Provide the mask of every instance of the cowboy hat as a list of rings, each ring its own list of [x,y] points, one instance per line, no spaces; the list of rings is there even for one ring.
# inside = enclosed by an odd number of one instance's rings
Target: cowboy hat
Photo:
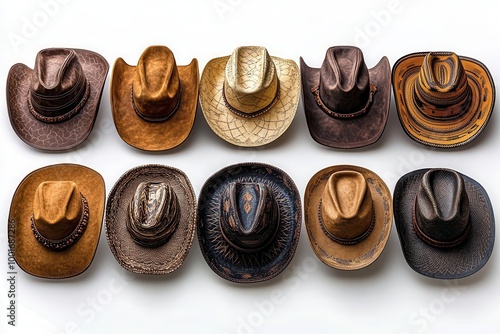
[[[404,256],[410,267],[422,275],[434,278],[445,279],[454,279],[466,277],[476,272],[486,264],[493,250],[495,230],[495,225],[492,206],[486,191],[478,182],[467,176],[450,169],[436,168],[434,169],[422,169],[411,172],[401,177],[397,183],[394,192],[394,206],[395,222]]]
[[[380,138],[385,128],[389,114],[391,78],[389,60],[384,56],[375,67],[368,69],[365,63],[362,51],[358,48],[350,46],[336,46],[328,49],[321,68],[313,68],[308,66],[301,57],[300,64],[302,80],[302,93],[307,123],[312,138],[319,143],[332,148],[357,148],[372,144]]]
[[[34,276],[46,278],[66,278],[79,275],[89,267],[92,261],[99,241],[105,201],[105,184],[101,175],[88,167],[74,164],[58,164],[37,169],[26,176],[18,186],[13,196],[10,209],[8,227],[9,245],[14,254],[15,260],[21,269]]]
[[[265,48],[254,46],[237,47],[231,55],[210,60],[205,67],[202,74],[200,84],[200,104],[205,118],[209,126],[219,137],[232,144],[244,147],[253,147],[265,145],[279,138],[290,125],[295,115],[299,102],[300,79],[296,62],[269,55]]]
[[[108,62],[100,55],[89,50],[61,48],[51,48],[42,50],[37,54],[34,69],[19,63],[12,66],[9,72],[7,80],[7,103],[9,118],[12,126],[19,138],[32,147],[43,150],[57,151],[70,149],[82,143],[89,135],[94,125],[97,115],[104,84],[109,67]]]
[[[292,179],[283,171],[273,166],[259,163],[242,163],[223,168],[208,179],[203,186],[198,201],[198,238],[202,253],[210,268],[220,276],[230,281],[241,283],[249,283],[269,280],[282,272],[293,258],[299,237],[301,225],[301,206],[299,193]]]
[[[128,65],[121,57],[115,61],[111,83],[111,103],[113,119],[119,135],[128,144],[139,149],[150,151],[157,151],[166,150],[176,147],[185,141],[192,129],[195,119],[198,97],[198,91],[199,75],[197,58],[193,59],[189,65],[179,67],[171,50],[165,46],[150,46],[142,54],[136,66]]]
[[[347,165],[338,165],[325,168],[316,173],[310,180],[307,185],[304,198],[305,223],[310,242],[316,255],[322,262],[331,267],[343,270],[354,270],[363,268],[374,262],[382,252],[390,234],[392,222],[392,203],[390,191],[382,179],[375,173],[362,167]]]
[[[187,256],[193,241],[195,230],[196,208],[196,199],[194,191],[188,178],[183,172],[175,168],[161,165],[144,165],[132,169],[123,174],[117,181],[109,194],[107,202],[105,224],[108,243],[113,254],[122,267],[134,273],[153,274],[168,274],[181,266]]]
[[[486,126],[493,110],[495,98],[495,89],[493,80],[486,66],[477,60],[450,52],[420,52],[407,55],[399,59],[394,66],[392,77],[396,106],[399,118],[403,128],[410,138],[420,143],[430,146],[448,148],[460,146],[468,143],[477,137]]]

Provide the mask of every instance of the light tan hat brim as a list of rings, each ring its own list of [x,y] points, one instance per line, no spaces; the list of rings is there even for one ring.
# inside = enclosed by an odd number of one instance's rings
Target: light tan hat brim
[[[343,270],[354,270],[363,268],[374,262],[382,252],[390,234],[392,223],[392,201],[390,192],[387,186],[380,177],[370,170],[358,166],[338,165],[325,168],[315,174],[308,183],[304,197],[305,225],[313,251],[322,262],[331,267]],[[373,229],[366,239],[353,245],[343,245],[334,241],[327,236],[321,227],[319,220],[319,206],[323,191],[330,176],[334,173],[343,170],[357,171],[365,177],[371,193],[375,215],[375,223]]]
[[[197,58],[193,59],[189,65],[183,66],[177,66],[182,87],[181,98],[178,108],[172,116],[165,121],[157,122],[146,121],[138,115],[134,109],[131,94],[132,83],[136,75],[136,66],[128,65],[122,58],[118,58],[114,65],[110,89],[112,114],[115,125],[119,135],[126,143],[136,148],[148,151],[161,151],[171,149],[183,143],[189,135],[194,124],[198,100],[199,73]]]
[[[78,275],[87,269],[93,260],[100,236],[105,200],[105,184],[101,174],[87,167],[74,164],[57,164],[37,169],[26,176],[15,191],[10,207],[8,227],[9,237],[9,244],[19,267],[26,272],[37,277],[50,278],[66,278]],[[31,217],[33,210],[33,200],[39,184],[46,181],[72,181],[76,183],[79,190],[86,199],[89,207],[89,221],[85,231],[79,240],[63,251],[52,251],[41,244],[37,241],[31,228]]]
[[[282,135],[292,122],[298,108],[300,92],[300,78],[298,66],[294,61],[271,56],[276,68],[280,86],[280,97],[274,106],[262,115],[250,118],[238,116],[227,108],[223,96],[223,88],[225,76],[225,68],[230,56],[226,56],[210,60],[205,67],[202,74],[200,84],[200,104],[205,118],[209,126],[219,137],[232,144],[244,147],[253,147],[265,145],[275,140]]]

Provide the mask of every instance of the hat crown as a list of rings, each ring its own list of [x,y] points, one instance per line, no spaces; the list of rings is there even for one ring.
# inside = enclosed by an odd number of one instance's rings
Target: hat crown
[[[320,221],[325,230],[326,234],[334,241],[347,244],[353,244],[358,242],[365,238],[371,231],[373,223],[373,207],[371,193],[364,177],[360,172],[347,170],[333,173],[329,178],[325,186],[321,199]]]
[[[89,86],[82,66],[75,51],[71,49],[57,49],[56,48],[42,50],[37,54],[34,69],[32,73],[31,85],[28,100],[34,116],[43,121],[54,122],[65,120],[78,112],[80,108],[84,105],[89,94],[90,86]],[[65,115],[69,117],[61,117]]]
[[[151,248],[158,247],[166,243],[173,233],[178,225],[181,217],[181,210],[178,198],[173,188],[165,183],[141,182],[138,186],[129,205],[129,218],[127,221],[127,228],[134,242],[142,246]]]
[[[461,61],[455,53],[449,52],[430,52],[424,58],[415,87],[416,98],[423,104],[422,112],[426,115],[433,118],[447,118],[460,115],[466,110],[470,103],[471,91],[468,82],[466,74]]]
[[[369,98],[370,90],[369,72],[364,60],[362,51],[358,47],[344,46],[330,47],[326,53],[323,63],[320,70],[319,94],[322,102],[330,109],[338,113],[347,114],[359,111],[365,106]]]
[[[467,234],[470,225],[469,220],[469,199],[461,175],[454,171],[446,169],[431,169],[424,174],[415,200],[415,219],[414,224],[416,225],[417,235],[430,244],[439,247],[446,247],[455,245],[461,242]]]
[[[279,224],[279,209],[272,192],[264,183],[249,183],[233,182],[228,185],[223,194],[221,202],[221,210],[220,225],[223,237],[233,247],[241,251],[250,253],[259,251],[265,249],[274,239],[278,230]]]
[[[279,81],[275,65],[266,48],[254,46],[237,47],[231,55],[226,65],[225,72],[224,90],[223,94],[225,99],[232,109],[244,114],[250,114],[264,110],[274,104],[279,91]]]
[[[52,240],[60,240],[70,235],[78,225],[81,219],[83,211],[83,207],[81,197],[76,184],[72,181],[47,181],[40,184],[36,190],[33,202],[33,223],[40,234],[47,239]]]
[[[148,121],[163,121],[173,115],[177,109],[180,102],[181,94],[181,83],[178,70],[174,56],[171,50],[165,46],[149,46],[142,54],[138,62],[136,69],[136,74],[133,81],[133,90],[132,95],[134,108],[140,117]]]

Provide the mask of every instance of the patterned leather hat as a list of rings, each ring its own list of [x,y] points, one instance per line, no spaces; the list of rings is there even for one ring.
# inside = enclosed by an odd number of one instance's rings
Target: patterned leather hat
[[[248,46],[235,49],[231,55],[210,60],[205,67],[202,74],[200,85],[200,103],[205,118],[210,127],[219,137],[232,144],[244,147],[253,147],[265,145],[275,140],[282,135],[292,122],[299,104],[300,79],[297,64],[293,61],[270,56],[264,47]]]
[[[493,80],[486,66],[477,60],[450,52],[421,52],[407,55],[398,60],[394,66],[392,78],[396,105],[400,121],[405,132],[415,141],[430,146],[448,148],[460,146],[468,143],[477,137],[486,126],[493,110],[495,98],[495,89]]]
[[[385,128],[389,114],[391,78],[389,60],[384,56],[375,67],[368,69],[365,63],[362,51],[356,47],[348,46],[336,46],[328,49],[321,68],[313,68],[308,66],[301,57],[300,62],[304,108],[309,131],[313,139],[319,143],[329,147],[342,149],[363,147],[374,143],[380,138]]]
[[[122,267],[134,273],[153,274],[168,274],[181,266],[187,256],[193,241],[195,230],[196,208],[196,199],[194,191],[188,178],[182,171],[171,167],[160,165],[144,165],[132,169],[123,174],[117,181],[108,196],[105,221],[108,244],[113,254]]]
[[[212,270],[220,276],[231,281],[241,283],[249,283],[269,280],[283,271],[292,259],[298,242],[301,225],[301,205],[299,192],[291,178],[283,171],[273,166],[259,163],[243,163],[226,167],[216,173],[207,180],[202,188],[198,202],[198,236],[201,249],[206,261]]]
[[[383,250],[390,234],[392,223],[392,203],[390,191],[382,179],[375,173],[362,167],[347,165],[338,165],[325,168],[316,173],[309,182],[306,188],[304,200],[305,222],[307,231],[312,248],[319,259],[328,266],[343,270],[354,270],[363,268],[371,264],[379,257]]]
[[[26,143],[35,148],[44,150],[57,151],[70,149],[80,144],[89,136],[96,120],[103,88],[109,67],[107,61],[100,55],[92,51],[77,49],[50,48],[42,50],[37,54],[34,69],[29,68],[23,64],[16,64],[11,67],[7,80],[7,100],[8,112],[11,124],[17,135]]]
[[[495,224],[492,206],[485,190],[479,183],[469,177],[449,169],[421,169],[409,173],[400,178],[395,187],[394,198],[395,223],[405,258],[412,269],[425,276],[441,279],[454,279],[461,278],[471,275],[479,270],[486,264],[493,250],[495,231]]]
[[[57,164],[35,170],[26,176],[15,191],[10,207],[8,227],[9,245],[20,268],[32,275],[45,278],[66,278],[79,275],[89,267],[93,259],[99,240],[100,235],[105,201],[105,185],[102,176],[94,170],[80,165],[68,164]]]
[[[171,50],[165,46],[150,46],[142,54],[138,61],[137,66],[130,66],[122,58],[118,58],[114,65],[111,83],[111,103],[113,119],[117,130],[121,138],[128,144],[139,149],[150,151],[159,151],[166,150],[176,147],[185,141],[191,132],[195,119],[198,97],[199,72],[197,59],[193,59],[189,65],[179,67]]]

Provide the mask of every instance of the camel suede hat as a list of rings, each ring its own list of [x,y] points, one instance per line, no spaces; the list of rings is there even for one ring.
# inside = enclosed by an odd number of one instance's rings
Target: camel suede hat
[[[136,66],[130,66],[122,58],[118,58],[114,65],[111,83],[111,103],[113,119],[119,135],[128,144],[139,149],[150,151],[162,151],[176,147],[185,141],[192,129],[194,122],[197,108],[199,77],[198,62],[195,57],[188,66],[178,66],[171,50],[165,46],[150,46],[142,54]]]
[[[457,147],[468,143],[477,137],[486,126],[493,111],[495,99],[495,89],[493,80],[486,66],[477,60],[450,52],[420,52],[407,55],[398,60],[393,68],[392,78],[396,105],[399,118],[403,128],[410,138],[420,143],[430,146],[445,148]]]
[[[115,184],[108,196],[105,221],[108,244],[113,254],[122,267],[134,273],[147,274],[168,274],[181,266],[187,256],[193,242],[196,223],[196,199],[194,191],[188,177],[180,170],[162,165],[144,165],[132,169],[123,174]]]
[[[23,64],[16,64],[11,67],[7,80],[7,103],[9,118],[14,131],[26,144],[41,150],[58,151],[70,149],[80,144],[89,136],[96,120],[103,88],[109,67],[107,61],[100,55],[92,51],[77,49],[57,48],[43,49],[37,54],[33,70]]]
[[[348,46],[336,46],[328,49],[321,68],[313,68],[308,66],[301,57],[300,64],[302,80],[302,93],[305,113],[309,131],[313,139],[319,143],[328,147],[344,149],[349,148],[358,148],[372,144],[380,138],[385,128],[389,114],[391,90],[391,78],[390,65],[387,58],[383,57],[375,67],[368,69],[365,63],[362,51],[356,47]]]
[[[485,189],[476,181],[465,175],[450,169],[437,168],[416,170],[405,175],[397,182],[394,193],[394,202],[395,222],[404,256],[410,267],[424,276],[441,279],[458,279],[474,274],[486,264],[493,250],[495,231],[495,223],[492,206]]]
[[[203,186],[198,201],[198,237],[202,253],[210,268],[221,277],[237,283],[250,283],[268,280],[281,273],[293,258],[299,238],[301,226],[301,203],[299,193],[292,179],[283,171],[273,166],[260,163],[243,163],[225,167],[210,177]]]
[[[57,164],[38,169],[27,175],[18,186],[13,196],[9,214],[8,229],[9,245],[20,268],[32,275],[44,278],[66,278],[79,275],[89,267],[94,257],[100,236],[105,200],[105,184],[101,175],[88,167],[74,164]]]
[[[269,55],[265,47],[250,46],[236,48],[231,55],[210,60],[205,67],[202,74],[200,85],[200,103],[205,118],[209,126],[219,137],[232,144],[243,147],[253,147],[265,145],[275,140],[282,135],[292,122],[299,104],[300,78],[297,64],[292,60],[288,60]]]
[[[310,180],[306,188],[304,200],[305,224],[311,245],[316,255],[322,262],[331,267],[343,270],[354,270],[363,268],[371,264],[379,257],[383,250],[390,234],[392,223],[392,201],[390,191],[382,179],[375,173],[362,167],[347,165],[338,165],[325,168],[316,173]]]

